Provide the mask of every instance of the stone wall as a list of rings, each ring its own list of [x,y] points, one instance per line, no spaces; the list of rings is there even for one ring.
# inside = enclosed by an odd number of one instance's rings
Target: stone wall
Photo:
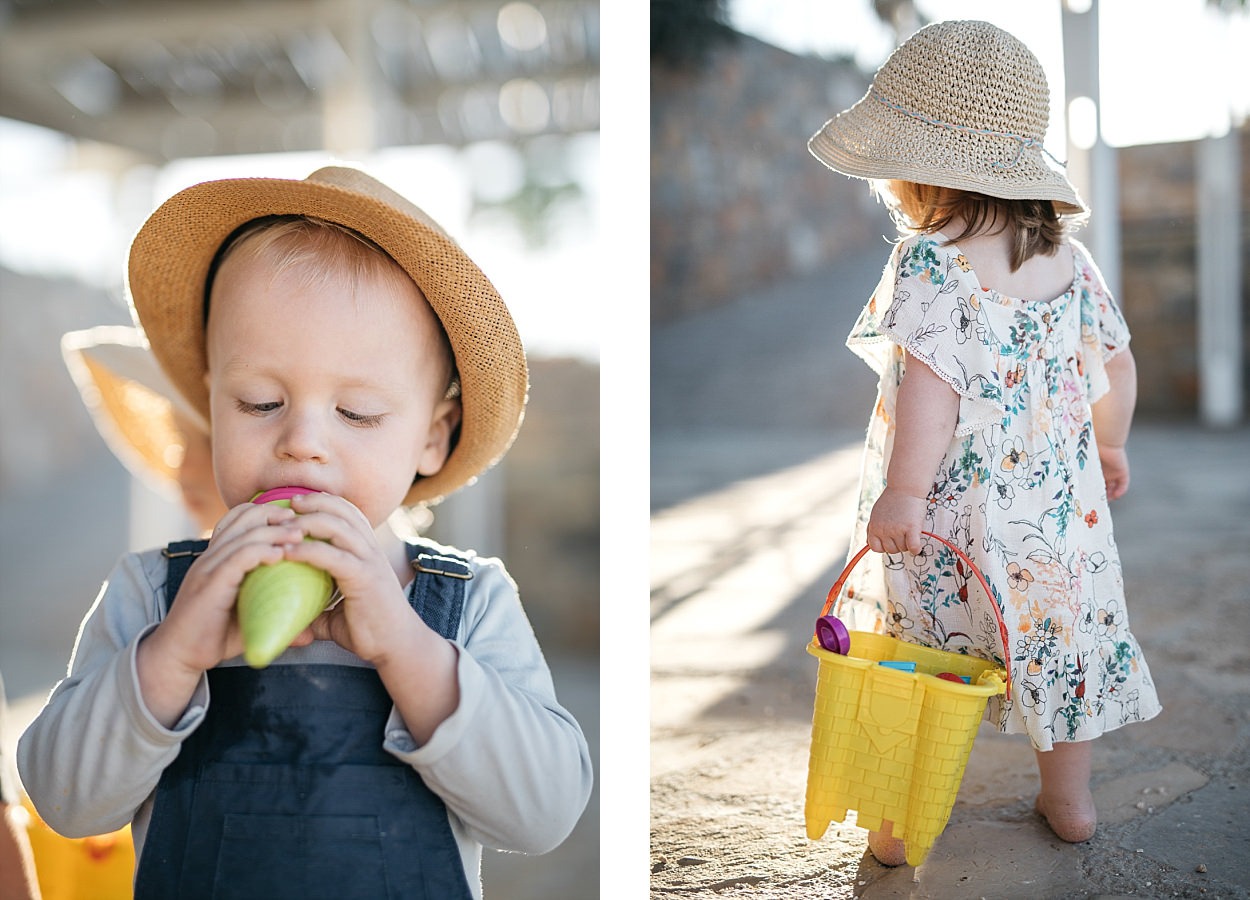
[[[859,248],[893,230],[882,207],[871,198],[864,182],[829,171],[808,153],[805,142],[830,116],[854,103],[866,91],[867,79],[851,62],[797,56],[741,34],[734,41],[717,45],[701,69],[676,69],[654,62],[651,71],[651,321],[659,323],[718,303],[770,281],[809,272]]]

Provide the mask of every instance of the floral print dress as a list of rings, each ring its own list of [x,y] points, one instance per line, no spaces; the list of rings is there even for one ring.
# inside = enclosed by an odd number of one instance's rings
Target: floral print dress
[[[905,641],[1008,663],[1013,668],[1013,700],[993,699],[986,713],[1003,732],[1027,734],[1037,749],[1048,750],[1054,742],[1086,741],[1125,724],[1154,717],[1161,709],[1145,660],[1128,624],[1121,571],[1091,417],[1091,404],[1110,389],[1104,363],[1129,344],[1128,327],[1085,248],[1073,241],[1074,277],[1068,292],[1051,301],[1022,301],[982,287],[959,249],[937,232],[900,241],[846,343],[880,375],[877,403],[868,430],[852,551],[864,545],[870,511],[884,487],[893,438],[895,401],[908,353],[930,367],[960,395],[958,421],[929,496],[924,529],[950,540],[976,562],[992,587],[1009,635],[1006,657],[997,624],[976,577],[941,543],[925,537],[921,554],[868,554],[857,568],[835,611],[852,629],[887,633]]]

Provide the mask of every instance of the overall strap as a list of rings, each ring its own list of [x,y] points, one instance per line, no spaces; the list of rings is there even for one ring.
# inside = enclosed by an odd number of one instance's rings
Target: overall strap
[[[455,640],[462,616],[467,582],[473,578],[473,573],[466,559],[456,555],[436,552],[432,547],[408,543],[408,555],[415,574],[415,579],[410,600],[415,610],[426,624],[446,639]]]
[[[172,604],[191,565],[208,546],[207,539],[197,539],[172,542],[161,553],[167,559],[168,565],[166,584],[166,613]]]

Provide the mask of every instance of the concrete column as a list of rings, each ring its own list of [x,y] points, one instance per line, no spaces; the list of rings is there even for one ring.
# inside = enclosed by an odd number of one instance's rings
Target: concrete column
[[[1241,302],[1242,264],[1241,260],[1239,134],[1231,130],[1222,136],[1208,138],[1197,143],[1196,163],[1197,181],[1198,350],[1200,415],[1205,425],[1230,428],[1240,423],[1244,415]]]
[[[342,71],[322,85],[323,142],[324,148],[341,159],[352,161],[359,160],[376,148],[381,85],[383,80],[377,72],[374,42],[370,31],[372,18],[376,14],[377,4],[371,0],[354,0],[345,4],[321,5],[322,17],[345,53],[346,63]]]
[[[1088,245],[1113,296],[1120,297],[1121,259],[1117,151],[1104,142],[1101,134],[1099,64],[1099,0],[1063,0],[1061,17],[1064,51],[1065,97],[1068,155],[1067,175],[1092,211],[1091,219],[1080,236]]]

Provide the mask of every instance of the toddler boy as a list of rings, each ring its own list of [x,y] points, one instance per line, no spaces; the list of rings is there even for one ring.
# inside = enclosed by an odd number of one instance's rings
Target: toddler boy
[[[44,820],[67,835],[100,833],[132,820],[137,852],[136,897],[478,897],[481,846],[540,854],[564,840],[586,804],[592,781],[587,745],[575,720],[556,701],[549,671],[502,563],[437,545],[405,543],[384,524],[396,508],[436,500],[472,480],[504,454],[520,425],[528,385],[524,353],[507,308],[477,266],[417,207],[358,170],[327,167],[300,181],[257,178],[210,182],[186,189],[161,205],[136,236],[129,261],[133,305],[156,358],[178,391],[211,425],[213,471],[227,510],[208,540],[122,557],[82,625],[67,676],[19,743],[19,769]],[[241,581],[252,568],[286,559],[307,563],[333,575],[341,599],[315,620],[272,665],[256,671],[243,664],[235,604]],[[288,509],[249,502],[259,492],[286,485],[302,488]]]

